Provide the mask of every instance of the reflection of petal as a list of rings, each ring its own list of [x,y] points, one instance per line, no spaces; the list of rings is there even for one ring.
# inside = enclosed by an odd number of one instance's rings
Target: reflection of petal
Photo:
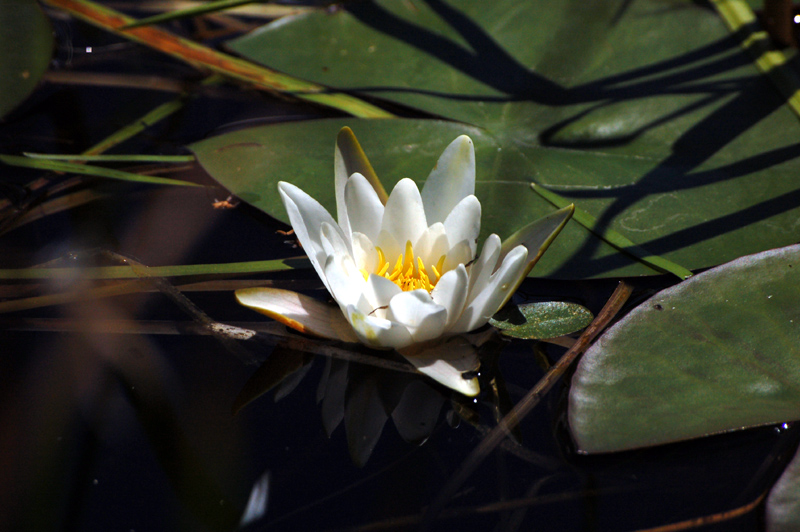
[[[408,383],[398,404],[392,412],[392,418],[399,433],[405,441],[420,445],[430,436],[436,425],[445,397],[426,383],[417,378]]]
[[[454,337],[447,341],[419,350],[412,348],[400,351],[403,356],[416,367],[418,371],[430,377],[438,382],[467,396],[476,396],[480,391],[477,377],[464,378],[462,374],[476,372],[480,366],[476,348],[463,337]]]
[[[244,513],[238,526],[243,527],[262,518],[266,513],[269,494],[270,473],[267,470],[255,483],[252,489]]]
[[[266,315],[296,330],[316,336],[350,342],[357,342],[358,340],[351,327],[338,308],[319,301],[313,298],[292,291],[273,288],[257,287],[237,290],[235,294],[239,303]]]
[[[455,139],[444,151],[428,177],[423,188],[422,196],[428,223],[443,222],[452,209],[465,197],[474,194],[475,180],[475,155],[472,141],[469,137],[462,135]]]
[[[379,371],[356,364],[350,364],[348,374],[348,381],[344,410],[344,419],[348,445],[353,462],[360,467],[365,465],[379,439],[384,425],[388,418],[388,414],[382,404],[379,392],[380,386]]]
[[[329,357],[326,368],[326,378],[320,382],[320,388],[318,391],[318,401],[321,401],[321,415],[326,434],[330,437],[333,432],[343,419],[344,415],[345,393],[347,385],[348,366],[348,362],[331,358]]]

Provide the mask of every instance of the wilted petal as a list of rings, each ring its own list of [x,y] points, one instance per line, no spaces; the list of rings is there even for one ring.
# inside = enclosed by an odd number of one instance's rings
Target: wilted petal
[[[427,291],[420,289],[407,292],[402,292],[391,299],[387,313],[387,319],[402,325],[409,331],[414,342],[423,342],[437,338],[443,334],[447,316],[447,310],[440,305],[434,303],[430,295]]]
[[[454,269],[446,272],[438,282],[431,294],[433,301],[447,309],[447,320],[443,329],[447,330],[454,324],[461,314],[467,299],[469,282],[469,277],[463,264]]]
[[[302,245],[312,265],[327,286],[324,276],[324,268],[326,257],[321,240],[320,229],[323,223],[327,223],[338,228],[335,221],[322,205],[296,186],[286,182],[279,182],[278,187],[280,194],[296,236]]]
[[[478,381],[474,374],[480,368],[480,363],[475,347],[463,338],[456,337],[444,342],[421,350],[411,347],[400,352],[417,370],[442,384],[467,396],[474,397],[480,392]]]
[[[454,243],[462,241],[468,241],[472,254],[475,254],[477,247],[477,239],[480,231],[481,209],[481,204],[475,196],[469,195],[457,204],[446,218],[444,222],[444,228],[450,242]]]
[[[381,229],[391,234],[403,247],[408,240],[415,246],[422,233],[428,228],[421,198],[416,184],[411,179],[405,178],[398,182],[390,195],[385,208]]]
[[[465,135],[457,138],[445,149],[425,183],[422,193],[422,198],[428,223],[443,222],[456,205],[465,197],[474,194],[475,182],[475,156],[472,140]]]
[[[344,309],[347,319],[361,342],[372,347],[400,349],[409,345],[414,342],[408,330],[401,324],[385,319],[369,315],[361,311],[356,306],[352,305]]]
[[[294,329],[311,335],[351,342],[357,342],[358,338],[338,307],[326,304],[308,296],[287,290],[261,287],[236,290],[235,294],[239,303],[268,316]]]
[[[377,194],[371,185],[363,175],[356,173],[349,178],[345,188],[345,201],[347,205],[347,216],[349,220],[349,226],[352,232],[361,232],[374,241],[378,236],[384,213],[384,206],[380,201]]]
[[[473,299],[467,306],[459,319],[450,331],[454,333],[468,332],[486,323],[490,317],[496,313],[500,306],[511,292],[516,289],[527,267],[527,249],[523,246],[518,246],[507,255],[499,268],[490,278],[487,284],[476,294],[470,294]]]

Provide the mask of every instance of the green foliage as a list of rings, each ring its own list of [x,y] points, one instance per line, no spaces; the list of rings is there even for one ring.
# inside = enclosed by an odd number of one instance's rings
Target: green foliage
[[[53,50],[53,39],[50,24],[35,0],[3,0],[0,5],[0,51],[0,119],[21,103],[34,89],[46,70]]]
[[[527,339],[538,339],[553,338],[573,333],[582,329],[589,325],[594,317],[589,310],[578,304],[566,302],[552,301],[548,302],[539,302],[520,305],[509,305],[494,316],[490,321],[493,326],[501,329],[501,333],[514,338]]]
[[[520,226],[547,213],[548,206],[520,189],[533,181],[564,196],[596,219],[599,230],[613,229],[649,252],[691,269],[713,266],[746,254],[790,244],[794,241],[793,225],[800,214],[797,185],[800,123],[768,79],[761,75],[714,11],[692,2],[521,2],[505,0],[490,3],[465,1],[412,3],[387,1],[353,3],[334,13],[310,13],[272,24],[230,44],[232,48],[251,59],[311,81],[391,101],[463,123],[495,150],[494,157],[479,153],[479,180],[495,183],[484,197],[490,230],[508,235],[507,213],[514,212],[513,225]],[[652,273],[583,230],[569,226],[537,271],[555,277],[578,278]],[[422,135],[408,135],[408,124],[392,120],[378,127],[351,124],[370,157],[404,156],[397,147],[429,143],[435,134],[445,133],[438,122],[429,121]],[[327,182],[331,139],[319,144],[317,138],[327,125],[276,126],[268,139],[295,151],[293,157],[313,154],[307,163],[321,182]],[[298,180],[280,164],[270,167],[274,179]],[[382,131],[378,150],[368,147],[364,131]],[[379,170],[382,180],[397,174]],[[327,165],[316,165],[320,155]]]
[[[588,452],[616,451],[664,443],[758,425],[800,419],[800,303],[800,246],[792,246],[745,257],[708,271],[661,292],[629,313],[586,352],[573,378],[569,408],[570,426],[579,449]]]

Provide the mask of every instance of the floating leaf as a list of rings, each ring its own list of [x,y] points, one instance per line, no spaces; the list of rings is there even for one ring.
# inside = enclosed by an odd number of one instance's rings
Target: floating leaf
[[[332,213],[336,212],[334,193],[334,154],[337,136],[344,126],[351,127],[382,184],[389,190],[403,177],[410,177],[420,185],[436,163],[439,155],[452,140],[462,134],[470,135],[476,150],[476,195],[482,203],[481,240],[493,232],[506,239],[529,222],[554,214],[554,207],[530,189],[530,183],[524,178],[531,172],[526,161],[500,147],[493,138],[481,129],[444,121],[397,119],[385,120],[327,119],[264,126],[228,133],[193,144],[190,148],[208,173],[239,198],[283,221],[289,221],[277,192],[277,183],[282,180],[289,181],[306,191]],[[592,237],[590,232],[577,224],[569,222],[535,267],[536,276],[551,274],[566,263],[570,264],[569,274],[590,277],[604,272],[572,259]],[[659,273],[636,262],[599,240],[594,255],[625,275],[637,275]]]
[[[520,185],[534,181],[563,196],[596,219],[599,232],[610,228],[650,253],[690,269],[713,266],[750,253],[794,243],[794,224],[800,216],[800,142],[800,123],[768,78],[760,73],[715,11],[700,3],[645,0],[635,2],[559,0],[526,3],[515,0],[402,2],[352,2],[334,13],[312,13],[281,20],[228,44],[244,56],[298,77],[358,94],[382,98],[475,127],[500,150],[479,170],[478,180],[497,180],[490,191],[477,189],[489,219],[488,226],[504,236],[548,211],[521,191]],[[537,274],[573,278],[653,273],[608,250],[595,236],[569,228],[537,268]],[[329,171],[316,163],[317,154],[330,154],[328,145],[289,128],[283,130],[292,157],[314,154],[308,164],[324,184]],[[391,120],[383,129],[382,150],[398,150],[399,130]],[[360,126],[351,123],[382,180],[387,177]],[[294,183],[296,177],[279,165],[272,170]],[[424,142],[407,135],[399,147]]]
[[[508,305],[490,319],[489,323],[495,327],[501,329],[501,333],[507,336],[524,339],[534,339],[553,338],[573,333],[582,329],[589,325],[594,317],[590,311],[581,305],[567,302],[552,301],[530,303],[519,305]]]
[[[47,19],[35,0],[4,0],[0,5],[0,58],[0,119],[7,114],[24,100],[34,89],[46,70],[49,63],[53,48],[52,30]]]
[[[800,246],[796,245],[745,257],[708,271],[661,292],[639,306],[608,331],[584,355],[573,378],[569,404],[569,423],[579,449],[586,452],[616,451],[692,438],[741,428],[800,419]]]

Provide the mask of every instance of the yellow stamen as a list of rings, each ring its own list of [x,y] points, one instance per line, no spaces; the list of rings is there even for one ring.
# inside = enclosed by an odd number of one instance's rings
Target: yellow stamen
[[[442,272],[445,256],[441,257],[436,265],[430,265],[436,277],[432,278],[428,273],[422,258],[414,255],[412,244],[408,241],[405,247],[405,252],[399,256],[392,268],[380,247],[376,247],[378,259],[374,274],[387,278],[396,284],[404,291],[409,291],[422,288],[429,292],[433,290]],[[365,270],[360,270],[367,280],[369,276]]]

